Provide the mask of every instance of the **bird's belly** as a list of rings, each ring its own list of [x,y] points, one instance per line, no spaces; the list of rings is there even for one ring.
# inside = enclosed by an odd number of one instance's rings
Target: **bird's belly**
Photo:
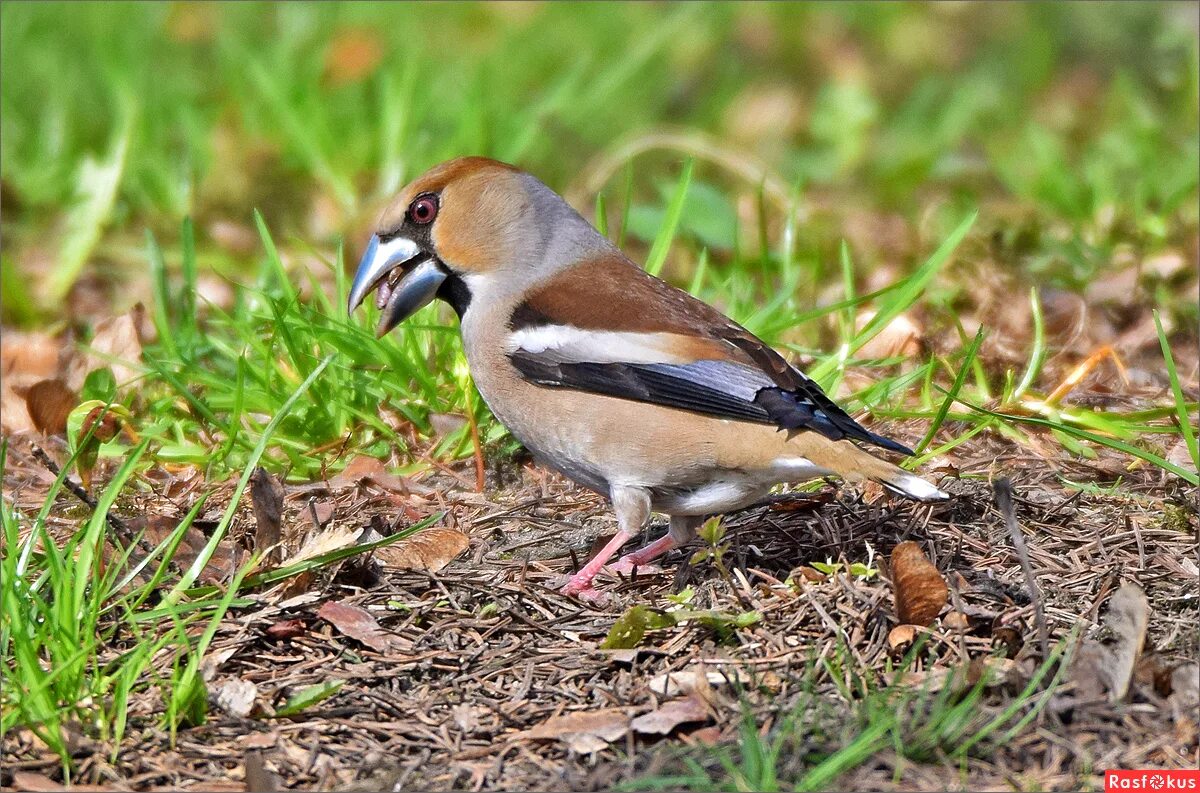
[[[714,476],[710,481],[691,488],[660,488],[652,491],[652,509],[666,514],[688,516],[704,516],[729,512],[748,506],[761,500],[770,491],[770,485],[755,481],[748,477],[727,474]]]
[[[712,418],[660,406],[573,390],[540,386],[524,381],[504,355],[490,345],[466,344],[475,385],[495,416],[541,463],[606,496],[614,485],[641,487],[650,491],[654,510],[673,514],[708,514],[741,507],[758,500],[773,484],[791,478],[775,469],[775,459],[785,445],[785,436],[772,427]]]

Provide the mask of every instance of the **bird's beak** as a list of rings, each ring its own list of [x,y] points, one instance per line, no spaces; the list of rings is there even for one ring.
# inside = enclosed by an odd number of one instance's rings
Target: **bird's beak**
[[[371,292],[377,289],[376,303],[382,312],[376,332],[381,337],[433,299],[447,275],[434,257],[421,251],[416,242],[399,236],[382,243],[377,234],[373,235],[360,262],[349,294],[348,311],[353,312]]]

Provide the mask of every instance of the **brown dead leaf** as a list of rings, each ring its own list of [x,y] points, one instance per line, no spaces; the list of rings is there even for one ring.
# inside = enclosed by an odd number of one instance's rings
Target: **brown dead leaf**
[[[467,417],[459,414],[443,413],[438,413],[434,412],[429,414],[430,425],[435,435],[443,437],[448,436],[456,432],[469,423]]]
[[[67,428],[67,418],[78,402],[78,396],[61,379],[53,378],[39,381],[33,384],[24,395],[26,408],[35,428],[44,434],[64,436]]]
[[[947,601],[948,589],[938,570],[929,561],[917,543],[909,541],[897,545],[891,555],[892,580],[895,593],[896,610],[899,623],[927,627],[932,623]]]
[[[890,649],[896,654],[902,654],[910,648],[916,636],[917,630],[912,624],[900,624],[893,628],[889,633],[887,639]]]
[[[390,568],[425,570],[435,573],[441,570],[453,559],[469,547],[469,537],[459,530],[445,527],[429,527],[410,537],[376,550],[375,554],[380,563]]]
[[[720,741],[722,733],[721,727],[715,725],[700,728],[680,736],[686,744],[691,745],[711,746],[715,745]]]
[[[759,680],[752,680],[748,673],[739,668],[729,667],[714,669],[700,662],[681,670],[664,673],[653,678],[648,682],[648,686],[653,693],[663,696],[672,696],[697,694],[705,701],[712,701],[711,688],[734,685],[770,685],[765,677]]]
[[[197,576],[197,584],[220,584],[230,579],[244,560],[245,553],[237,548],[227,538],[218,543],[208,563]],[[135,534],[144,527],[143,540],[151,547],[155,547],[174,534],[178,529],[179,521],[168,516],[152,515],[148,517],[140,516],[129,521],[129,527]],[[209,538],[193,525],[188,528],[172,559],[173,564],[184,571],[195,562],[207,543]]]
[[[960,693],[977,685],[982,680],[988,688],[1003,686],[1024,685],[1029,671],[1013,660],[985,657],[976,657],[966,664],[952,667],[940,667],[933,669],[910,672],[904,675],[903,684],[933,694],[949,686],[952,691]]]
[[[336,510],[335,506],[333,502],[324,500],[320,501],[314,500],[310,500],[307,505],[306,514],[316,529],[324,529],[332,519]]]
[[[0,374],[6,379],[13,376],[27,385],[38,380],[54,377],[57,373],[62,342],[48,334],[37,332],[23,332],[6,329],[0,337]]]
[[[62,342],[44,333],[25,333],[6,329],[0,336],[0,431],[9,434],[37,429],[28,411],[25,396],[27,390],[37,382],[56,378],[58,374],[58,363]]]
[[[942,623],[944,627],[951,630],[964,632],[971,629],[971,621],[967,615],[958,611],[951,611],[942,618]]]
[[[1115,636],[1113,642],[1107,645],[1094,640],[1085,640],[1076,654],[1070,673],[1075,685],[1076,697],[1086,700],[1097,699],[1106,693],[1110,701],[1117,702],[1127,695],[1135,668],[1143,648],[1149,613],[1148,601],[1143,591],[1135,584],[1130,583],[1123,586],[1112,596],[1104,622]]]
[[[589,754],[606,748],[608,744],[626,735],[630,729],[630,717],[620,708],[606,708],[587,712],[574,712],[551,718],[524,732],[519,737],[535,740],[562,740],[573,751],[582,754]]]
[[[317,612],[318,617],[327,621],[340,632],[379,652],[385,652],[397,643],[399,638],[381,628],[373,615],[361,607],[347,604],[339,601],[327,601]]]
[[[366,456],[360,456],[355,458],[338,474],[329,480],[329,485],[333,490],[358,486],[365,483],[373,484],[385,490],[400,493],[408,493],[408,487],[405,479],[388,472],[382,462],[377,458]]]
[[[279,558],[281,549],[277,547],[281,536],[280,530],[285,492],[283,487],[275,477],[261,467],[257,467],[253,473],[250,480],[252,505],[256,521],[255,548],[258,552],[270,554],[265,559],[272,561]]]
[[[340,31],[332,41],[326,53],[324,64],[324,75],[329,84],[336,86],[358,81],[367,77],[374,72],[382,60],[384,49],[377,33],[367,28],[352,28]]]
[[[286,789],[279,776],[267,768],[262,753],[261,749],[250,749],[245,753],[244,764],[245,790],[257,793],[275,793]]]
[[[111,786],[88,784],[73,784],[69,787],[60,782],[56,782],[43,774],[21,771],[17,771],[13,773],[12,787],[18,790],[33,793],[50,793],[58,791],[102,792],[106,793],[113,790]]]
[[[105,405],[101,405],[92,409],[82,421],[80,431],[80,437],[85,437],[91,432],[93,441],[99,444],[106,443],[116,437],[123,424],[119,416]],[[93,428],[98,421],[99,424]]]
[[[1105,621],[1116,637],[1116,642],[1110,649],[1112,663],[1106,666],[1110,699],[1115,702],[1123,699],[1127,694],[1135,665],[1143,649],[1149,614],[1148,600],[1139,586],[1131,583],[1121,587],[1110,601],[1108,614]]]
[[[307,628],[303,619],[297,618],[293,618],[274,623],[265,630],[266,634],[273,638],[282,640],[296,638],[307,633]]]
[[[107,367],[111,370],[118,387],[126,385],[140,374],[137,366],[142,356],[142,327],[146,319],[144,306],[138,303],[126,314],[105,319],[96,325],[95,332],[89,344],[71,353],[63,365],[62,377],[69,387],[77,391],[81,388],[88,374],[94,370]]]
[[[655,710],[637,717],[630,722],[630,726],[636,733],[659,735],[667,735],[681,724],[704,721],[709,718],[709,710],[703,701],[695,694],[684,698],[668,701]]]
[[[273,748],[277,745],[279,738],[279,732],[276,728],[265,732],[253,732],[240,738],[239,741],[244,748],[249,749],[268,749]]]

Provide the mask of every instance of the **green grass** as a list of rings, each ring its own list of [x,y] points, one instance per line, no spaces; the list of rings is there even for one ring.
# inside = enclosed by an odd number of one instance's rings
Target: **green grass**
[[[764,730],[765,717],[744,703],[736,744],[720,744],[709,749],[677,751],[668,763],[676,772],[641,777],[623,789],[722,791],[815,791],[836,789],[839,778],[881,753],[890,749],[899,762],[963,764],[972,756],[987,756],[1021,732],[1044,709],[1064,672],[1064,643],[1059,644],[1018,692],[999,707],[989,696],[989,687],[998,683],[987,671],[973,684],[967,684],[966,669],[953,670],[947,683],[937,688],[904,680],[904,670],[911,668],[924,642],[908,652],[881,684],[856,669],[850,652],[843,647],[832,658],[809,664],[795,679],[803,687],[793,704],[770,713],[772,727]],[[833,692],[818,693],[819,686],[833,682]]]
[[[71,733],[80,731],[120,752],[127,725],[131,700],[157,689],[163,704],[160,722],[173,736],[179,727],[204,723],[208,708],[207,690],[198,670],[209,645],[228,612],[257,605],[245,596],[265,586],[404,539],[442,516],[438,515],[376,542],[336,550],[284,566],[256,572],[258,557],[251,557],[225,586],[194,586],[196,577],[225,538],[248,478],[274,430],[314,378],[300,386],[261,437],[244,470],[233,498],[206,544],[180,578],[168,564],[206,501],[207,493],[198,498],[174,530],[146,554],[143,531],[124,539],[105,520],[147,484],[137,479],[150,443],[146,440],[129,452],[98,498],[95,510],[64,538],[51,529],[51,518],[63,490],[68,463],[54,482],[39,513],[31,519],[0,501],[0,525],[6,552],[0,560],[0,655],[5,683],[0,699],[0,732],[8,734],[17,727],[29,728],[61,761],[65,780],[69,782],[74,768]],[[285,710],[292,713],[324,697],[287,703]],[[0,474],[6,469],[8,440],[0,443]]]

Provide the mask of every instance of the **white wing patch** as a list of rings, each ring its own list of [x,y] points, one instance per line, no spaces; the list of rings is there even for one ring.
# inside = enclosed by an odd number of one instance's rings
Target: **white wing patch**
[[[672,347],[681,337],[676,334],[587,330],[565,325],[543,325],[518,330],[511,333],[505,342],[505,350],[508,355],[520,350],[554,362],[626,363],[637,364],[689,364],[694,360],[672,351]]]

